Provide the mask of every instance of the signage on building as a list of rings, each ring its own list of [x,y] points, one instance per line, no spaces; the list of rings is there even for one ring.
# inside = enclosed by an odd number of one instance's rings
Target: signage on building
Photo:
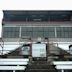
[[[46,57],[46,44],[32,44],[32,57]]]

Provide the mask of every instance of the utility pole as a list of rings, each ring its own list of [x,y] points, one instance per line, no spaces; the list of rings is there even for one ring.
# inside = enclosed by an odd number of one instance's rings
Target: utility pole
[[[2,49],[1,55],[3,56],[3,54],[4,42],[2,38],[0,38],[0,46]]]

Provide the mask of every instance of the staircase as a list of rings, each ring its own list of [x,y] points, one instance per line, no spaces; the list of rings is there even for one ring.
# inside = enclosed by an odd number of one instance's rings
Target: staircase
[[[26,72],[58,72],[53,65],[51,65],[45,61],[35,61],[31,63],[27,66],[27,67],[25,71]]]

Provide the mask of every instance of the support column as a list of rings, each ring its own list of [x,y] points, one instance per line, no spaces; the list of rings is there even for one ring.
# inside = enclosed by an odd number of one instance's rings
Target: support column
[[[57,34],[56,27],[55,28],[55,38],[57,38]]]
[[[12,71],[15,72],[15,70]]]
[[[32,61],[32,41],[30,37],[29,41],[30,39],[30,55],[29,58],[31,64]]]
[[[64,72],[63,68],[61,71],[62,72]]]

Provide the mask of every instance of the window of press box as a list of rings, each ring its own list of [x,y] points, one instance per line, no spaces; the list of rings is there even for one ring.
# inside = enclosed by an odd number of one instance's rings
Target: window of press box
[[[58,27],[56,28],[57,32],[57,37],[60,38],[72,38],[72,27]]]
[[[46,37],[55,37],[55,32],[54,27],[22,27],[21,30],[21,36],[24,37],[32,37],[34,38],[43,37],[41,38]]]
[[[19,27],[4,27],[3,30],[3,37],[6,38],[18,38],[19,36]]]

